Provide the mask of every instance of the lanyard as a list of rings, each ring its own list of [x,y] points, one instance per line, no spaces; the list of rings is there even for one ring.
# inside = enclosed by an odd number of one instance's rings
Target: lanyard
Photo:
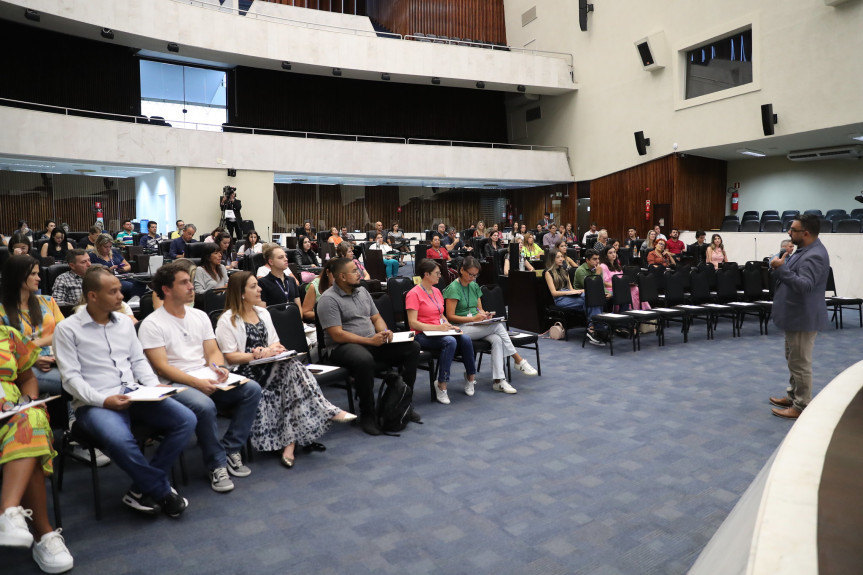
[[[468,284],[468,286],[461,285],[461,286],[466,303],[466,305],[468,313],[470,313],[471,308],[469,295],[470,291],[469,288],[470,284]]]
[[[273,277],[277,285],[283,293],[286,299],[289,299],[289,291],[286,286],[285,283],[286,283],[284,279],[280,279],[274,276]]]
[[[423,289],[423,291],[432,302],[435,306],[439,313],[439,315],[443,315],[443,310],[434,297]]]

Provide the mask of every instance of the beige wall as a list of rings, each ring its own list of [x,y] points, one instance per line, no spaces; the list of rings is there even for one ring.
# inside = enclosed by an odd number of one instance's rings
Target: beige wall
[[[780,117],[776,135],[797,133],[860,122],[860,95],[863,91],[863,59],[853,56],[863,52],[863,2],[852,1],[835,8],[816,0],[704,0],[697,2],[650,2],[630,0],[594,4],[596,11],[588,16],[589,32],[579,31],[576,2],[539,2],[535,0],[506,0],[507,36],[511,45],[572,52],[575,56],[575,79],[579,88],[577,94],[542,97],[543,119],[527,125],[529,143],[569,145],[576,180],[592,179],[671,153],[674,142],[682,151],[765,138],[761,132],[760,105],[771,102]],[[685,109],[674,109],[679,86],[678,51],[744,24],[753,24],[757,90]],[[657,32],[663,32],[668,50],[655,56],[666,68],[652,72],[644,72],[633,42]],[[646,156],[638,157],[632,133],[641,130],[652,140]],[[536,5],[538,18],[522,28],[521,13]]]
[[[243,219],[253,220],[261,236],[266,238],[267,228],[272,225],[273,201],[273,172],[243,170],[237,170],[237,177],[228,177],[226,169],[177,168],[175,177],[177,216],[188,224],[193,223],[198,227],[198,233],[209,232],[218,225],[221,215],[218,202],[224,186],[229,185],[237,188],[237,196],[243,203],[242,213]]]

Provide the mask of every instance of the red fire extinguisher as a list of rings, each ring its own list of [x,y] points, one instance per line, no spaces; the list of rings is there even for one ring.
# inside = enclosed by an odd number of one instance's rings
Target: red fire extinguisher
[[[731,197],[731,209],[733,212],[737,212],[739,208],[739,195],[737,191],[736,190],[732,192]]]

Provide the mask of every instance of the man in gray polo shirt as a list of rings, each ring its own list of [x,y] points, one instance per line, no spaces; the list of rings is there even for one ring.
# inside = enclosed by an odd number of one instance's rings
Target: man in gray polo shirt
[[[333,363],[349,370],[354,378],[354,384],[359,401],[362,429],[370,435],[379,435],[381,431],[375,418],[374,391],[374,377],[376,360],[401,369],[401,374],[406,385],[413,390],[420,350],[418,342],[391,343],[392,336],[367,290],[360,285],[361,276],[355,263],[346,257],[333,260],[331,267],[335,285],[322,293],[317,305],[317,316],[324,331],[325,344]],[[412,421],[420,421],[419,415],[414,412],[411,417]]]

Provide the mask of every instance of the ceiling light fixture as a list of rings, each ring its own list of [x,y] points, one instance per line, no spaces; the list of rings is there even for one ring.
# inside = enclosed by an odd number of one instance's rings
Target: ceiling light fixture
[[[101,37],[109,40],[113,40],[115,36],[113,31],[109,28],[105,27],[103,27],[100,32]]]
[[[765,153],[755,150],[746,148],[742,148],[735,151],[740,154],[749,156],[754,157],[765,157],[766,155]]]
[[[441,81],[439,77],[432,77],[431,82],[434,85],[440,85]]]
[[[286,61],[282,61],[284,62],[281,62],[281,68],[284,70],[289,71],[293,68],[291,62]]]
[[[381,74],[381,79],[384,81],[390,81],[391,78],[389,73],[384,72],[384,73]]]

